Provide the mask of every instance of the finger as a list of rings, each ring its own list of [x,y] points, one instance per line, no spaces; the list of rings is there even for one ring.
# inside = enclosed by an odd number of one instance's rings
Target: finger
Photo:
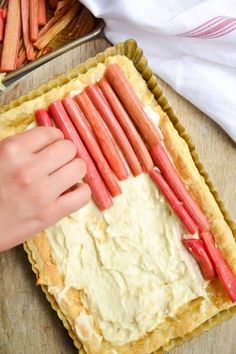
[[[55,142],[64,138],[63,133],[58,129],[54,127],[37,127],[19,134],[13,138],[18,140],[16,141],[23,146],[28,150],[35,153],[39,151],[49,145]]]
[[[82,180],[86,173],[86,166],[83,160],[77,158],[72,161],[55,172],[50,175],[48,179],[48,187],[50,191],[52,199],[53,198],[57,198],[67,190],[72,187],[78,183]]]
[[[65,216],[77,211],[88,203],[91,197],[91,191],[88,185],[83,183],[80,183],[77,187],[76,189],[61,196],[56,200],[56,202],[54,210],[54,216],[57,220],[60,219]]]
[[[48,146],[36,154],[36,164],[40,166],[40,169],[43,174],[50,174],[65,165],[73,159],[75,158],[77,152],[75,147],[71,141],[63,139],[64,140],[59,140]]]

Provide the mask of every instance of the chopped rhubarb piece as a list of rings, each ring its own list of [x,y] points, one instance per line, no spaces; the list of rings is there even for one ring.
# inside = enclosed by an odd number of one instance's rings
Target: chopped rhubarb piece
[[[186,229],[190,234],[195,234],[198,230],[197,226],[188,213],[185,209],[183,205],[176,196],[171,189],[164,179],[160,172],[158,170],[154,169],[149,174],[151,178],[158,188],[162,193],[176,214],[182,222]]]
[[[210,258],[217,274],[225,290],[226,291],[233,302],[236,302],[236,277],[225,260],[213,237],[211,233],[207,231],[200,232],[200,236],[202,240]]]
[[[59,33],[69,24],[78,13],[82,5],[78,2],[76,2],[68,11],[65,15],[58,18],[57,19],[53,25],[49,28],[47,32],[44,32],[42,35],[40,32],[40,36],[38,39],[34,44],[34,46],[40,50],[41,49],[47,46],[48,43]]]
[[[4,37],[5,23],[4,15],[3,14],[3,10],[4,9],[0,8],[0,42],[2,42]]]
[[[38,38],[38,0],[30,0],[29,3],[29,9],[30,27],[30,36],[31,42],[35,42]]]
[[[207,219],[196,203],[186,189],[182,181],[170,159],[165,149],[161,143],[157,145],[150,148],[150,152],[154,162],[161,172],[163,176],[173,191],[182,203],[189,214],[197,225],[200,231],[204,231],[209,230],[209,223]]]
[[[112,196],[116,196],[122,192],[119,185],[105,158],[104,157],[102,152],[90,127],[83,114],[80,110],[76,102],[72,98],[68,96],[68,97],[64,98],[62,102],[67,112],[75,126],[79,134],[87,148],[97,167],[104,181]]]
[[[23,39],[26,52],[27,59],[32,62],[35,58],[35,56],[34,49],[29,37],[29,30],[30,32],[29,25],[29,1],[31,0],[21,0],[21,17],[22,25]]]
[[[1,71],[6,72],[14,70],[16,65],[16,61],[18,56],[19,47],[19,43],[21,27],[20,6],[20,0],[8,0],[8,9],[6,23],[4,39],[3,46],[1,62]]]
[[[91,126],[103,153],[107,160],[111,168],[119,180],[123,180],[128,177],[128,173],[124,163],[121,158],[108,129],[101,117],[99,113],[88,96],[85,91],[80,94],[75,97],[75,98],[81,109]]]
[[[126,110],[136,126],[147,145],[151,146],[155,145],[159,143],[161,139],[161,135],[149,119],[143,109],[142,104],[135,92],[129,81],[125,75],[121,68],[118,64],[112,64],[107,67],[105,74],[108,80],[120,99]]]
[[[211,280],[215,278],[215,273],[214,268],[210,260],[202,242],[200,239],[186,239],[182,238],[182,241],[192,255],[198,263],[203,275],[203,277],[207,280]]]
[[[47,127],[53,126],[52,119],[47,110],[43,109],[37,109],[35,112],[35,114],[37,125],[42,126],[49,126]]]
[[[70,119],[65,110],[61,101],[55,101],[49,106],[49,110],[56,125],[60,128],[63,133],[65,138],[71,140],[74,144],[77,150],[77,155],[85,161],[87,168],[87,174],[85,180],[91,188],[92,195],[97,205],[100,210],[104,210],[112,206],[112,199],[101,177],[88,152],[83,143]]]
[[[117,144],[123,153],[129,166],[131,170],[135,176],[139,175],[142,171],[141,166],[131,145],[125,134],[115,117],[112,111],[103,95],[97,86],[98,85],[88,85],[85,90],[91,99],[94,105],[102,117],[113,136]]]
[[[98,83],[98,85],[111,108],[117,120],[125,133],[131,144],[141,164],[146,172],[148,172],[152,170],[154,166],[153,162],[145,144],[144,143],[141,137],[137,131],[133,123],[130,119],[128,115],[114,91],[109,83],[106,78],[102,78]]]
[[[40,26],[45,25],[47,21],[46,14],[46,0],[38,0],[38,25]]]

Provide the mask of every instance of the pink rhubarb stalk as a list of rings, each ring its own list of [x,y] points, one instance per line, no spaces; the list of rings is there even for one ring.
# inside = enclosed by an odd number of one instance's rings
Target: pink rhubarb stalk
[[[35,112],[36,121],[38,126],[46,126],[50,127],[53,126],[52,118],[51,117],[46,109],[37,109]]]
[[[84,90],[83,92],[75,97],[78,104],[91,126],[103,153],[107,160],[111,168],[119,180],[123,180],[128,177],[128,173],[124,163],[121,158],[111,136],[109,131],[107,127],[103,121],[99,113],[88,96]]]
[[[182,222],[188,232],[192,234],[195,234],[198,230],[197,226],[188,213],[185,209],[183,205],[176,196],[166,182],[162,175],[158,170],[154,169],[149,174],[151,178],[156,185],[160,190],[167,200],[171,207]]]
[[[218,247],[211,233],[207,231],[204,231],[200,233],[200,237],[203,242],[217,274],[225,290],[226,291],[233,302],[236,302],[236,274],[235,276],[227,263],[224,258],[221,251]]]
[[[154,166],[152,159],[148,151],[146,146],[131,120],[120,101],[113,89],[105,77],[98,82],[98,85],[112,110],[114,115],[125,133],[131,144],[144,170],[144,171],[148,172],[152,170]]]
[[[46,12],[46,0],[38,0],[38,25],[41,26],[45,25],[47,21]]]
[[[85,90],[88,95],[112,134],[117,144],[121,150],[132,172],[136,176],[142,172],[142,168],[134,151],[129,141],[117,120],[116,119],[112,111],[103,95],[99,89],[97,85],[88,85]]]
[[[148,146],[152,146],[157,144],[161,141],[161,136],[156,128],[149,119],[143,109],[142,104],[135,92],[133,88],[128,79],[121,68],[118,64],[110,64],[107,68],[105,75],[108,80],[113,88],[120,99],[124,107],[133,121],[137,128],[139,132],[145,141]]]
[[[65,110],[61,101],[56,101],[49,105],[49,111],[51,114],[56,125],[60,128],[63,133],[65,138],[71,140],[74,144],[77,150],[77,155],[86,162],[87,170],[87,174],[84,180],[87,182],[91,189],[93,197],[97,205],[100,210],[104,210],[112,206],[112,199],[95,165],[83,143],[70,119]]]
[[[33,46],[30,40],[30,36],[29,17],[29,1],[31,0],[21,0],[21,18],[22,26],[23,38],[26,54],[28,60],[31,61],[35,60],[35,54]]]
[[[189,193],[186,189],[182,181],[162,144],[161,143],[157,145],[150,148],[150,152],[154,162],[161,172],[166,181],[176,196],[183,204],[185,208],[194,221],[197,225],[200,231],[209,230],[209,223],[207,219]]]
[[[1,71],[6,72],[11,71],[15,69],[19,50],[19,46],[21,27],[20,4],[20,0],[8,0],[8,7],[4,38],[2,54],[1,63]]]
[[[96,140],[96,139],[83,114],[80,110],[76,102],[72,98],[68,96],[68,97],[64,98],[62,102],[66,110],[84,143],[86,147],[94,161],[103,179],[112,196],[116,196],[121,193],[121,190],[119,184],[109,166]]]
[[[29,3],[29,9],[30,27],[30,36],[31,42],[35,42],[38,38],[38,0],[30,0]]]
[[[203,244],[201,240],[199,239],[186,239],[182,238],[183,243],[198,263],[204,278],[207,280],[211,280],[215,278],[215,271],[213,266],[210,260]]]

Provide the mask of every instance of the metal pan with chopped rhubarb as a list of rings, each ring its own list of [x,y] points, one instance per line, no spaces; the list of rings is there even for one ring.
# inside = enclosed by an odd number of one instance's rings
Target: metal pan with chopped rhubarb
[[[154,184],[169,205],[173,213],[179,218],[186,233],[182,239],[183,244],[197,262],[205,279],[209,281],[217,277],[233,302],[236,302],[236,278],[226,261],[211,232],[211,226],[209,221],[190,193],[179,175],[163,141],[161,132],[149,118],[142,104],[128,78],[118,64],[110,64],[106,69],[104,76],[97,82],[87,86],[83,91],[73,97],[67,96],[63,100],[51,103],[47,110],[36,110],[36,119],[38,124],[49,126],[54,124],[60,128],[66,138],[71,140],[77,148],[78,156],[85,160],[87,167],[86,181],[91,188],[93,198],[98,208],[102,211],[112,207],[113,200],[123,192],[119,182],[126,180],[130,175],[137,176],[143,173],[147,173]]]

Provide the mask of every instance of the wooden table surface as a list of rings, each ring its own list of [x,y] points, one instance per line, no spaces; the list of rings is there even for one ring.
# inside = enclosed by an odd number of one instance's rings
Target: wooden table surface
[[[0,354],[72,354],[77,353],[65,329],[45,298],[40,288],[35,286],[35,277],[21,246],[0,254]],[[236,155],[235,145],[225,133],[214,122],[177,94],[166,84],[160,80],[161,86],[177,114],[192,137],[200,157],[221,195],[234,220],[236,219]],[[74,66],[108,47],[109,43],[104,39],[97,39],[71,51],[39,68],[11,86],[8,91],[0,97],[0,104],[6,103],[55,76]],[[173,350],[171,354],[236,354],[236,317],[221,325],[186,344]]]

